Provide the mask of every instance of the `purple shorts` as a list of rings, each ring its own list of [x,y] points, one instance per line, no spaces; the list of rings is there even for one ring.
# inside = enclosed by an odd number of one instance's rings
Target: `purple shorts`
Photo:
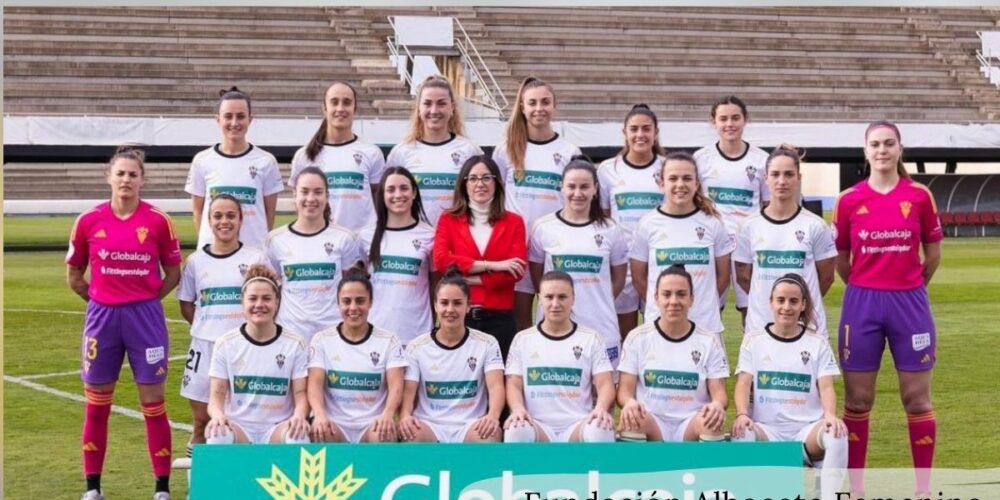
[[[925,287],[902,291],[880,290],[848,285],[845,292],[839,329],[838,340],[841,368],[846,371],[865,372],[878,371],[887,340],[897,370],[909,372],[927,371],[934,366],[936,358],[936,331]]]
[[[118,380],[126,352],[136,382],[142,384],[161,384],[166,378],[168,367],[168,336],[163,308],[159,299],[150,300],[115,306],[103,305],[92,300],[88,303],[84,328],[81,361],[81,377],[85,383],[93,385],[107,384]]]

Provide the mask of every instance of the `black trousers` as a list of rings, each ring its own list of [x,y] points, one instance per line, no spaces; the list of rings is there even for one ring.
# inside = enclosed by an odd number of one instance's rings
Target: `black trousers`
[[[486,309],[479,307],[471,307],[467,315],[465,323],[467,327],[481,331],[493,335],[497,340],[505,363],[513,338],[517,332],[512,310],[502,310]]]

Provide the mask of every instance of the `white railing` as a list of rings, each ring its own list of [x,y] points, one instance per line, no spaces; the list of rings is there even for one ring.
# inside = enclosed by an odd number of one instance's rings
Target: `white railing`
[[[410,52],[408,47],[404,45],[401,46],[396,44],[395,37],[391,35],[386,37],[386,43],[391,59],[393,66],[397,67],[397,71],[403,78],[407,85],[407,88],[412,91],[414,86],[411,73],[405,69],[399,72],[398,64],[400,64],[400,57],[402,56],[399,50],[401,47],[406,53],[406,61],[411,63],[414,61],[414,57]]]
[[[981,49],[976,51],[976,57],[980,65],[980,71],[990,82],[998,88],[1000,88],[1000,32],[983,32],[977,31],[976,33],[981,41]]]

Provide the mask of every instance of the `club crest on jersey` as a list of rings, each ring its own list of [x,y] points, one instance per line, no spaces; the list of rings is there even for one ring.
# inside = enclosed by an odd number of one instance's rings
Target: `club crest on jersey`
[[[476,357],[472,356],[471,356],[467,359],[467,363],[470,369],[470,371],[475,371],[477,365],[477,361]]]
[[[811,356],[810,352],[806,351],[801,351],[800,353],[801,359],[804,365],[808,364],[809,361]]]
[[[275,356],[275,360],[277,365],[279,369],[283,368],[283,367],[285,363],[285,357],[283,354],[279,354]]]
[[[595,243],[599,249],[602,246],[604,239],[603,235],[599,234],[594,234],[594,238]]]
[[[249,168],[249,173],[252,179],[255,179],[259,172],[259,170],[256,166],[252,165]]]
[[[141,226],[136,229],[136,235],[138,240],[140,244],[144,243],[144,242],[148,235],[149,231],[145,226]]]
[[[356,164],[359,166],[361,165],[363,158],[362,154],[359,152],[354,152],[352,156]]]
[[[183,387],[187,387],[190,383],[191,379],[189,375],[185,374],[182,378],[182,385]]]
[[[691,356],[693,363],[697,365],[699,362],[702,356],[701,352],[697,350],[693,350],[692,352],[691,350]]]
[[[572,348],[574,356],[578,361],[581,358],[583,350],[581,346],[577,345]]]
[[[803,242],[805,236],[804,231],[800,230],[796,230],[795,233],[796,238],[799,243]]]
[[[370,359],[372,362],[373,366],[377,366],[380,359],[380,353],[376,352],[377,351],[374,351],[370,352]]]
[[[245,263],[242,263],[238,266],[241,276],[245,276],[246,272],[248,271],[249,265]]]
[[[750,165],[745,168],[748,180],[752,182],[753,181],[755,180],[757,170],[755,166]]]
[[[334,247],[333,243],[331,242],[327,242],[324,244],[324,248],[327,255],[331,255],[333,251]]]
[[[415,251],[419,251],[421,247],[421,241],[417,239],[412,239],[411,243]]]
[[[461,154],[458,152],[454,152],[451,154],[451,158],[455,166],[457,166],[461,163],[462,159]]]
[[[553,154],[553,161],[556,166],[560,166],[562,163],[563,158],[561,154],[557,152]]]
[[[912,203],[908,201],[904,201],[899,204],[901,213],[904,218],[908,218],[912,208]]]
[[[698,226],[695,230],[697,236],[699,240],[702,240],[704,236],[706,231],[704,227],[700,226]]]

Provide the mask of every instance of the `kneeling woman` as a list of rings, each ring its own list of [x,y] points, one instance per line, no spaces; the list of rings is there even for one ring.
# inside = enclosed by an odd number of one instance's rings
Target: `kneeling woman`
[[[729,374],[725,351],[716,334],[703,329],[687,318],[695,298],[691,276],[681,265],[672,265],[658,275],[655,285],[655,302],[660,317],[631,331],[625,340],[619,370],[618,402],[621,407],[621,426],[623,431],[645,434],[648,441],[694,441],[700,438],[712,440],[721,438],[727,402],[725,379]]]
[[[285,330],[274,321],[280,302],[279,276],[268,267],[258,264],[249,267],[242,289],[242,302],[247,323],[227,333],[216,341],[209,374],[211,378],[208,411],[211,418],[206,429],[206,439],[209,444],[248,443],[308,443],[309,424],[306,419],[309,411],[306,394],[307,352],[305,340],[298,334]]]
[[[400,416],[400,429],[403,440],[411,441],[452,443],[461,442],[498,442],[501,437],[499,418],[505,404],[503,373],[503,362],[497,340],[492,336],[465,326],[466,315],[469,309],[469,286],[458,270],[452,267],[436,285],[434,306],[439,322],[439,327],[414,339],[406,348],[409,365],[406,370],[403,401]]]
[[[372,285],[363,269],[354,269],[348,273],[338,285],[337,299],[343,321],[335,327],[319,332],[313,337],[310,350],[308,396],[314,415],[312,434],[314,440],[324,442],[393,442],[399,440],[394,417],[402,400],[404,371],[407,365],[400,342],[395,334],[373,326],[368,320],[372,299]]]
[[[774,321],[755,333],[748,331],[741,347],[734,396],[737,414],[732,430],[733,440],[752,441],[798,441],[803,443],[805,458],[821,471],[821,499],[834,499],[841,488],[847,463],[847,431],[844,422],[836,417],[836,397],[833,379],[839,372],[827,336],[816,334],[812,300],[806,283],[800,275],[789,273],[776,280],[771,289],[770,303]],[[752,386],[755,399],[751,413],[749,409]],[[802,400],[804,404],[787,404],[792,399]]]
[[[505,424],[505,442],[614,442],[613,418],[609,411],[614,403],[615,391],[612,376],[613,370],[606,351],[604,341],[599,334],[569,320],[575,299],[571,275],[560,271],[550,271],[543,275],[539,283],[539,302],[544,318],[537,326],[522,331],[514,338],[508,358],[506,389],[511,412]],[[591,393],[596,388],[597,400],[595,405]],[[526,384],[531,390],[525,391]]]

